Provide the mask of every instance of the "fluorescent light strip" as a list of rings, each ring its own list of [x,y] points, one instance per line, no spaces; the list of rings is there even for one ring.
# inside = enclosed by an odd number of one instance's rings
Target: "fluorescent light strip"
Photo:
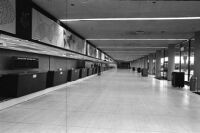
[[[148,53],[155,52],[155,50],[153,51],[113,51],[105,50],[105,52],[114,53],[125,53],[123,52],[128,53],[141,53],[145,52]]]
[[[60,21],[64,22],[68,22],[83,21],[141,21],[156,20],[199,20],[200,18],[200,17],[164,17],[162,18],[96,18],[80,19],[60,19]]]
[[[106,38],[98,39],[96,38],[92,39],[94,38],[89,39],[91,38],[85,40],[92,41],[96,41],[94,40],[103,41],[127,41],[131,40],[138,41],[136,40],[149,41],[175,41],[176,40],[180,41],[189,40],[187,39],[126,39],[120,38],[122,39],[114,39]]]
[[[109,47],[104,46],[106,47],[98,47],[101,49],[141,49],[139,48],[143,49],[148,48],[153,49],[162,48],[166,48],[168,47],[164,47],[163,45],[163,47],[159,46],[161,47],[141,47],[143,46],[139,47],[131,47],[127,46],[123,47],[113,47],[107,46]]]

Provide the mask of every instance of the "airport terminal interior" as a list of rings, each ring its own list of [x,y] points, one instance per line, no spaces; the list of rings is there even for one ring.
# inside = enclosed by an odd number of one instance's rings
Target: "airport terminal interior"
[[[200,98],[200,1],[182,0],[0,0],[0,133],[200,133]]]

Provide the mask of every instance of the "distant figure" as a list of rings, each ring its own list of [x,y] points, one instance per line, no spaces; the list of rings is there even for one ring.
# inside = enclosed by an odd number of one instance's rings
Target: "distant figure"
[[[101,67],[100,63],[97,67],[97,75],[100,76],[101,74]]]

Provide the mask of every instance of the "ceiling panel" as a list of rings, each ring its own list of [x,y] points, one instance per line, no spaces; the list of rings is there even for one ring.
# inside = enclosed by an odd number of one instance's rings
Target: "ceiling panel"
[[[59,19],[77,19],[100,18],[139,18],[178,17],[200,17],[200,1],[189,1],[153,0],[154,1],[148,0],[32,0],[37,4],[50,13]],[[194,32],[200,31],[200,20],[162,20],[158,21],[154,20],[155,21],[77,21],[65,22],[66,26],[67,25],[87,39],[154,39],[188,39],[194,36]],[[107,53],[115,59],[120,60],[132,60],[148,54],[156,50],[165,48],[169,45],[177,44],[182,42],[181,40],[169,41],[170,40],[160,41],[154,41],[150,40],[146,41],[143,40],[139,41],[127,40],[119,41],[114,41],[90,40],[93,44]],[[143,55],[136,55],[134,51],[140,51]]]
[[[187,20],[183,21],[179,20],[174,20],[176,21],[87,21],[69,22],[65,23],[68,25],[73,29],[81,34],[86,38],[88,39],[95,38],[187,38],[192,36],[194,31],[199,31],[200,29],[200,20],[190,20],[192,21]]]
[[[73,18],[110,18],[114,17],[116,18],[121,17],[125,18],[138,17],[176,17],[185,16],[183,17],[190,16],[198,16],[200,11],[200,5],[199,1],[143,1],[123,0],[68,0],[67,12],[67,16],[64,17]]]
[[[178,40],[168,41],[167,40],[161,41],[146,41],[142,40],[138,41],[130,41],[132,40],[126,41],[127,40],[123,41],[114,41],[112,40],[108,41],[92,40],[94,41],[90,41],[95,44],[96,44],[97,47],[167,47],[169,43],[170,44],[176,44],[180,42],[183,42]]]

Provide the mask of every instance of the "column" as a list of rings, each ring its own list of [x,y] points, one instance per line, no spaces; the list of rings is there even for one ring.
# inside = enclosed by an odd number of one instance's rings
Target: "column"
[[[142,68],[145,68],[145,57],[143,57],[142,60]]]
[[[147,70],[148,66],[148,56],[147,56],[145,57],[144,58],[144,68],[146,68]]]
[[[160,50],[156,50],[156,77],[159,78],[161,77],[161,69],[160,71],[161,67],[161,59],[162,51]]]
[[[175,67],[175,56],[176,52],[175,45],[173,44],[169,44],[168,47],[168,69],[167,80],[170,81],[171,81],[172,76],[171,78],[171,76],[173,71],[174,71]]]
[[[150,54],[149,57],[149,74],[153,74],[153,54]]]
[[[197,78],[197,87],[200,88],[200,32],[196,32],[195,35],[194,50],[194,76],[198,77]]]
[[[142,57],[139,61],[139,65],[140,63],[139,67],[142,68],[143,66]]]

